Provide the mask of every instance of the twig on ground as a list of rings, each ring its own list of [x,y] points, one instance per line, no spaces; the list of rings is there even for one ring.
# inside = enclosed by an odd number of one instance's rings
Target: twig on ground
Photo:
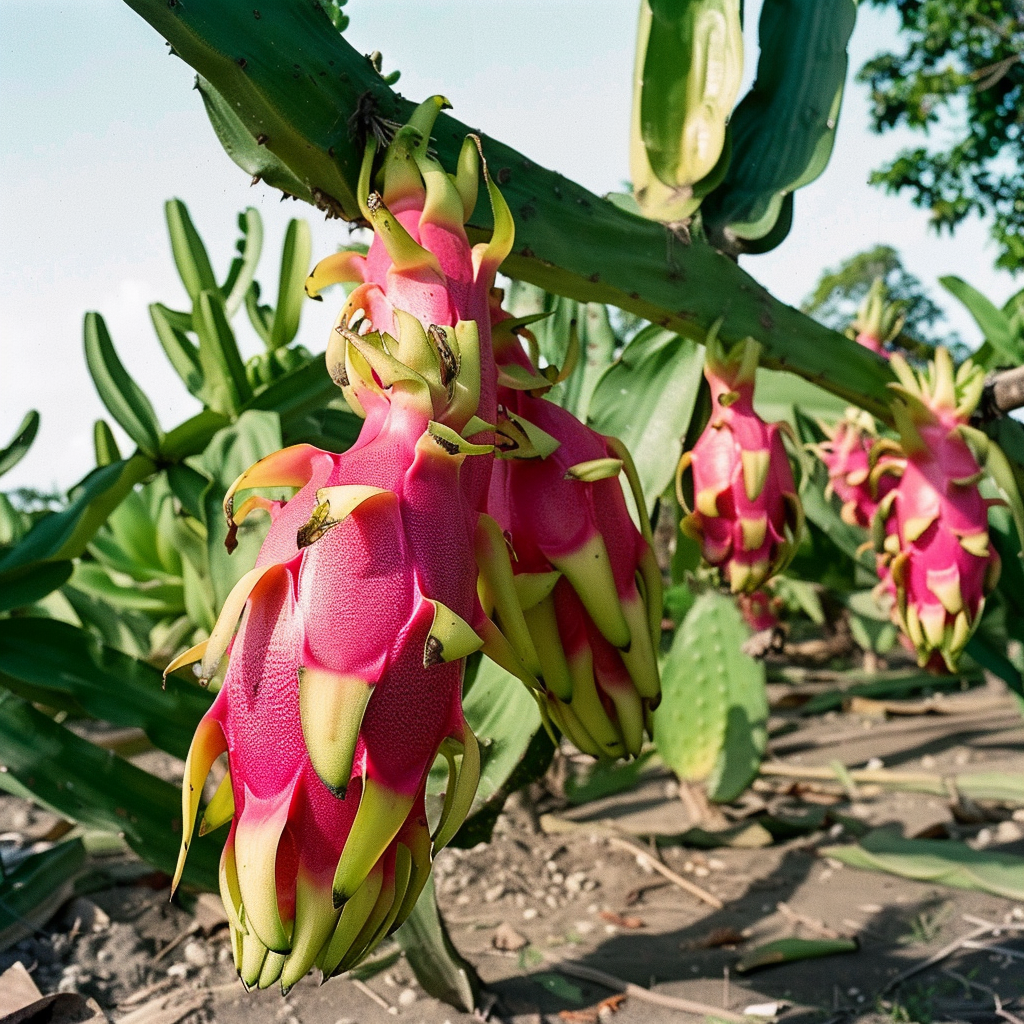
[[[829,734],[820,734],[816,729],[810,728],[788,733],[769,742],[769,749],[773,754],[825,747],[830,747],[843,742],[864,742],[884,736],[932,733],[951,735],[967,732],[1024,728],[1018,711],[1008,706],[1006,712],[994,711],[962,715],[948,715],[929,720],[902,720],[883,723],[868,730],[861,728]]]
[[[608,836],[607,840],[610,845],[630,852],[639,859],[643,859],[652,869],[661,874],[680,888],[716,909],[722,909],[724,905],[722,900],[672,870],[653,857],[649,852],[636,845],[616,836]]]
[[[397,1015],[398,1010],[373,990],[365,983],[359,979],[350,977],[348,980],[355,987],[380,1007],[385,1010],[390,1014]]]
[[[909,978],[937,964],[962,948],[966,942],[970,942],[992,931],[993,926],[989,923],[977,926],[966,935],[948,944],[927,959],[905,970],[892,978],[881,990],[879,994],[883,995]]]
[[[750,1017],[725,1009],[682,998],[670,996],[654,992],[594,968],[571,961],[553,961],[553,967],[558,971],[567,975],[596,983],[642,1001],[700,1016],[706,1016],[740,1024],[748,1024]]]
[[[983,942],[971,940],[972,941],[965,941],[962,945],[966,949],[986,951],[995,954],[1005,956],[1012,959],[1024,960],[1024,952],[997,945],[993,945]]]
[[[1024,1024],[1021,1018],[1011,1013],[1003,1008],[999,995],[994,993],[995,1009],[996,1015],[1006,1020],[1012,1024]]]
[[[996,991],[991,987],[970,979],[951,969],[946,968],[942,972],[965,986],[965,988],[981,991],[991,996],[994,1002],[994,1013],[1012,1024],[1024,1024],[1019,1017],[1004,1009],[1000,997]]]
[[[961,917],[966,923],[978,925],[987,925],[994,932],[1002,931],[1013,932],[1017,932],[1024,931],[1024,922],[997,923],[969,914],[962,914]]]
[[[795,911],[783,902],[779,902],[776,909],[794,925],[801,925],[827,939],[837,939],[846,937],[829,927],[819,920],[805,915]]]
[[[174,938],[157,953],[153,958],[153,962],[158,962],[180,944],[184,940],[197,932],[199,928],[198,924],[194,922],[189,927]]]

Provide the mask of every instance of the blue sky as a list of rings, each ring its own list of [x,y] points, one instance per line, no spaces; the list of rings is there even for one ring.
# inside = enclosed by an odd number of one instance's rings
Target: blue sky
[[[174,195],[186,201],[222,275],[234,248],[236,211],[253,204],[264,218],[266,237],[259,278],[274,292],[281,240],[289,217],[304,216],[312,223],[314,259],[346,239],[348,229],[297,203],[283,203],[263,185],[255,188],[222,152],[205,118],[189,66],[168,54],[162,38],[119,0],[40,5],[37,0],[0,0],[0,226],[0,443],[5,443],[30,406],[43,413],[41,433],[30,455],[3,481],[3,487],[69,485],[92,466],[91,421],[104,413],[85,369],[81,337],[82,316],[88,308],[103,312],[123,360],[148,393],[166,430],[197,408],[169,367],[151,331],[146,306],[155,300],[183,307],[184,294],[172,265],[163,219],[163,201]],[[483,4],[469,0],[350,0],[348,39],[362,51],[383,50],[385,69],[401,68],[400,90],[412,99],[443,91],[458,116],[600,193],[619,188],[628,175],[628,129],[635,4],[629,0],[512,0]],[[782,246],[769,255],[744,259],[743,266],[787,303],[799,304],[825,267],[881,241],[900,248],[910,269],[928,283],[967,341],[978,331],[933,282],[941,274],[958,273],[997,300],[1015,290],[1010,276],[995,272],[984,226],[971,222],[952,240],[929,232],[925,213],[866,186],[867,173],[909,140],[907,136],[875,137],[868,131],[864,89],[850,84],[832,160],[822,178],[797,194],[795,228]],[[896,20],[863,5],[851,49],[851,72],[892,39]],[[333,313],[329,303],[308,304],[299,337],[312,350],[323,350]],[[759,0],[747,0],[747,77],[753,77]],[[249,352],[259,347],[242,316],[235,322]]]

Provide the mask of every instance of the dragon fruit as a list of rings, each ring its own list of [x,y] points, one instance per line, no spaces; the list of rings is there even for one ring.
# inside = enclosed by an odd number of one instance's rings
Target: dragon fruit
[[[363,282],[340,313],[327,350],[328,370],[366,419],[357,444],[340,456],[302,444],[263,459],[239,478],[224,500],[230,528],[259,508],[273,520],[257,562],[229,595],[210,639],[176,659],[167,671],[198,661],[202,678],[210,679],[228,654],[223,686],[197,731],[184,770],[182,847],[174,884],[180,879],[207,773],[226,750],[228,773],[204,811],[200,832],[231,823],[221,862],[221,892],[231,929],[236,966],[246,986],[292,985],[316,963],[325,977],[353,966],[410,913],[428,875],[433,854],[451,839],[470,809],[480,770],[478,744],[460,709],[464,657],[480,648],[532,678],[480,606],[475,585],[480,512],[471,497],[486,488],[492,444],[471,444],[464,436],[488,426],[477,415],[488,389],[495,395],[486,300],[496,268],[511,246],[511,219],[498,191],[488,182],[497,226],[491,242],[470,250],[461,223],[475,201],[476,145],[465,148],[454,180],[426,154],[426,141],[441,101],[423,103],[387,151],[382,194],[370,192],[374,150],[369,146],[360,181],[376,236],[365,261],[342,254],[316,267],[307,290],[316,292],[330,281],[358,275]],[[449,761],[450,780],[439,822],[431,835],[423,806],[427,774],[439,753]],[[299,489],[286,503],[254,495],[235,508],[235,493],[282,485]]]
[[[781,424],[766,424],[753,409],[753,395],[760,345],[749,337],[726,352],[714,327],[708,336],[705,375],[711,390],[713,409],[707,426],[691,451],[683,454],[677,473],[679,500],[687,509],[682,485],[687,471],[691,472],[695,507],[684,516],[679,526],[684,534],[700,543],[705,562],[721,567],[733,593],[755,592],[790,562],[802,529],[803,513],[783,441]]]
[[[873,282],[860,306],[856,317],[847,331],[848,336],[885,359],[890,357],[885,347],[899,335],[905,323],[905,316],[902,303],[890,303],[887,299],[887,289],[882,277],[876,277]]]
[[[751,593],[741,593],[736,596],[735,600],[744,620],[753,632],[758,632],[776,628],[780,623],[777,613],[782,605],[782,601],[763,590],[758,590]]]
[[[596,433],[567,411],[541,396],[568,374],[579,351],[578,337],[572,329],[567,360],[560,373],[552,366],[540,374],[522,347],[519,335],[532,339],[522,320],[513,320],[500,306],[501,292],[492,293],[492,318],[498,367],[496,455],[486,507],[493,520],[490,551],[503,555],[507,545],[513,554],[504,593],[484,583],[480,595],[530,672],[540,681],[540,708],[579,749],[596,757],[638,755],[661,691],[656,655],[660,635],[662,582],[651,544],[650,527],[641,513],[643,533],[632,522],[618,478],[624,470],[639,510],[646,508],[630,455],[620,441]]]
[[[989,539],[988,508],[995,500],[984,499],[978,485],[987,468],[998,472],[1002,454],[984,435],[967,424],[981,396],[985,371],[967,361],[956,371],[947,350],[939,347],[925,371],[916,374],[901,356],[894,355],[890,363],[900,382],[891,386],[898,396],[892,406],[901,444],[886,447],[899,462],[887,470],[900,478],[898,484],[881,500],[873,521],[874,539],[883,569],[888,571],[895,594],[894,616],[915,648],[920,665],[927,665],[937,652],[950,671],[955,671],[958,659],[980,620],[986,598],[999,580],[1000,560]]]
[[[896,484],[892,476],[873,470],[872,451],[878,440],[873,418],[864,411],[850,408],[842,419],[832,427],[821,424],[828,438],[812,448],[828,470],[829,482],[826,488],[826,499],[834,493],[841,502],[841,518],[848,524],[868,530],[879,503]],[[883,465],[893,457],[883,453],[878,461]]]

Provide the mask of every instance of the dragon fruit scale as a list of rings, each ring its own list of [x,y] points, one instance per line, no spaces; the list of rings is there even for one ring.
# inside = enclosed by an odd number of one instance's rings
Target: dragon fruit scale
[[[708,335],[705,376],[710,386],[713,405],[710,421],[691,451],[683,454],[677,474],[680,503],[687,509],[682,484],[685,473],[691,473],[695,507],[683,517],[680,530],[699,543],[706,563],[721,567],[733,593],[749,593],[758,590],[790,561],[802,530],[803,513],[782,437],[782,425],[765,423],[752,407],[760,345],[750,338],[736,344],[727,352],[717,336],[717,324]]]
[[[956,371],[948,352],[940,347],[926,369],[917,373],[897,354],[890,361],[900,383],[891,385],[897,396],[892,408],[900,437],[896,463],[887,470],[900,479],[880,503],[872,525],[884,584],[887,572],[896,596],[894,615],[924,666],[938,653],[949,670],[955,671],[958,659],[980,620],[987,596],[997,584],[1001,560],[989,540],[988,507],[1000,499],[984,499],[978,486],[988,468],[1014,503],[1020,503],[1008,474],[1000,472],[1000,462],[1005,458],[984,434],[967,424],[981,396],[985,371],[967,361]]]
[[[199,676],[209,680],[227,657],[223,686],[197,730],[186,764],[183,792],[183,841],[174,885],[180,878],[207,775],[220,754],[227,753],[227,774],[202,815],[201,833],[231,822],[219,873],[238,971],[245,986],[289,988],[316,964],[325,977],[352,967],[410,913],[429,874],[433,853],[448,843],[469,812],[480,772],[479,748],[460,707],[465,655],[481,649],[538,685],[480,604],[476,588],[481,509],[493,448],[480,405],[496,388],[486,304],[495,269],[511,245],[511,220],[498,191],[488,184],[498,226],[490,243],[469,249],[461,223],[475,196],[467,168],[478,169],[475,143],[454,179],[436,171],[431,157],[405,158],[423,148],[441,101],[423,103],[384,156],[383,194],[370,191],[374,152],[369,146],[362,176],[376,238],[364,262],[332,257],[314,270],[308,291],[355,273],[363,281],[340,314],[327,349],[328,369],[366,419],[356,444],[340,456],[301,444],[262,459],[238,479],[224,501],[230,531],[257,509],[269,513],[272,522],[256,564],[233,589],[208,640],[175,659],[166,671],[199,661]],[[449,784],[439,820],[431,833],[424,808],[426,776],[439,754],[449,761]],[[256,492],[285,486],[299,489],[289,501],[270,501]]]
[[[651,544],[650,527],[641,513],[642,533],[632,521],[618,477],[624,471],[639,510],[646,508],[629,452],[618,440],[600,435],[542,395],[569,372],[579,339],[572,331],[567,362],[560,374],[551,366],[544,375],[535,368],[519,341],[526,328],[500,309],[500,293],[495,293],[494,334],[498,369],[496,451],[486,509],[497,525],[491,536],[491,552],[512,552],[510,582],[502,591],[482,583],[481,598],[540,685],[541,708],[580,750],[600,758],[639,754],[652,711],[661,697],[656,653],[661,634],[662,582]]]

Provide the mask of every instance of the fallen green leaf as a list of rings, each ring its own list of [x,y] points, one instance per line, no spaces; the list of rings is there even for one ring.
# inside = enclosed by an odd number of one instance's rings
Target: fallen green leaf
[[[779,964],[807,960],[844,953],[855,952],[860,948],[856,939],[813,939],[786,938],[762,945],[743,955],[735,965],[735,971],[741,975]]]
[[[582,989],[578,986],[568,981],[560,975],[552,973],[543,973],[532,976],[532,980],[543,987],[549,992],[559,998],[572,1003],[582,1004],[584,1000]]]
[[[866,835],[858,845],[821,848],[820,853],[853,867],[884,872],[924,882],[990,893],[1011,899],[1024,900],[1024,857],[993,850],[975,850],[959,842],[941,840],[907,839],[888,829],[879,829]]]

